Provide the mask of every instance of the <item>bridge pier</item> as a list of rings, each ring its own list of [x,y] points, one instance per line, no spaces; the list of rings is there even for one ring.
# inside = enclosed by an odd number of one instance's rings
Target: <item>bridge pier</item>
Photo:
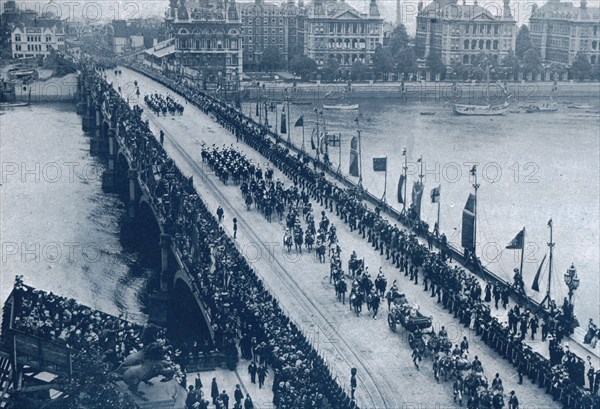
[[[82,130],[87,131],[91,130],[93,128],[95,119],[91,115],[92,104],[91,95],[89,90],[85,90],[82,96],[81,108],[82,110],[81,115],[82,113]],[[78,107],[79,110],[79,104]]]
[[[136,210],[136,193],[137,173],[137,169],[128,169],[129,191],[128,218],[134,219],[136,215],[135,208]]]
[[[167,292],[169,288],[169,281],[168,274],[169,262],[168,264],[171,241],[171,236],[168,234],[161,233],[160,237],[161,259],[160,285],[161,292]]]
[[[115,128],[109,128],[107,132],[108,146],[108,167],[103,174],[102,183],[102,187],[105,192],[111,193],[115,191],[116,179],[116,169],[115,165],[117,152],[117,145],[115,135]],[[105,143],[106,139],[105,139],[102,134],[101,138],[101,143]]]

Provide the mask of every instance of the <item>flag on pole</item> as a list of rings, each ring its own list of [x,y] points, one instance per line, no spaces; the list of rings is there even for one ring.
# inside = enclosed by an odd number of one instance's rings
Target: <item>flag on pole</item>
[[[440,201],[440,194],[441,186],[439,186],[432,189],[430,194],[432,203],[439,203]]]
[[[547,225],[550,227],[552,227],[552,225],[553,221],[552,223],[552,218],[549,220]]]
[[[539,280],[543,267],[547,255],[544,255],[544,257],[541,262],[533,281],[531,289],[538,292],[540,291],[539,286]]]
[[[314,128],[311,134],[311,146],[312,150],[316,150],[316,146],[314,140],[314,136],[315,130]]]
[[[470,193],[467,201],[463,210],[462,227],[462,231],[461,244],[463,248],[471,249],[475,249],[475,234],[474,236],[475,219],[476,199],[474,194]]]
[[[378,171],[386,172],[387,168],[387,157],[380,157],[378,158],[373,158],[373,170],[377,172]]]
[[[398,203],[403,203],[403,194],[402,190],[404,185],[404,179],[405,179],[404,175],[400,175],[399,182],[398,181],[397,197]]]
[[[287,134],[287,124],[286,117],[285,106],[283,106],[281,114],[281,122],[280,133],[283,134]]]
[[[358,145],[358,141],[356,136],[354,136],[351,141],[350,158],[350,162],[349,173],[351,176],[358,177],[359,175],[359,166]]]
[[[522,229],[513,239],[506,247],[506,249],[518,249],[522,250],[524,247],[524,229]]]
[[[422,183],[418,182],[414,182],[413,186],[412,195],[412,203],[414,208],[416,212],[420,219],[421,204],[422,196],[424,190],[424,186]]]
[[[256,116],[259,116],[260,115],[259,108],[259,104],[257,101],[256,106]]]
[[[300,127],[304,126],[303,117],[302,115],[301,117],[299,117],[295,123],[294,127]]]

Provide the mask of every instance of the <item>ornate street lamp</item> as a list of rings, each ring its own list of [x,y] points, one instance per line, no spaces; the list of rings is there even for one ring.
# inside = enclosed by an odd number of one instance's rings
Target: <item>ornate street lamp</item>
[[[564,275],[564,281],[567,286],[569,290],[568,297],[569,295],[569,302],[572,303],[572,299],[574,292],[578,289],[580,282],[576,269],[573,263],[570,268],[566,272]]]

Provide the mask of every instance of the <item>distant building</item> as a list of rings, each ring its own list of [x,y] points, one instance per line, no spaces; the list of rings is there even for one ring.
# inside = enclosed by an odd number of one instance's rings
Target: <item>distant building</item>
[[[175,38],[174,50],[176,64],[183,74],[187,68],[195,71],[204,78],[223,79],[230,81],[237,81],[237,75],[242,73],[242,48],[241,25],[234,0],[197,0],[186,4],[183,0],[178,5],[177,0],[171,0],[171,6],[167,13],[166,19],[167,39]]]
[[[54,19],[40,19],[34,20],[28,24],[20,23],[15,24],[11,34],[12,58],[32,58],[49,55],[53,51],[64,51],[65,47],[65,34],[63,25],[61,21]]]
[[[384,20],[382,28],[383,36],[383,41],[382,45],[385,46],[383,47],[388,46],[391,40],[394,29],[394,25],[390,22]]]
[[[161,39],[160,33],[161,23],[150,20],[143,20],[138,20],[127,21],[123,20],[113,20],[109,28],[108,39],[111,50],[116,54],[121,54],[126,50],[132,50],[150,48],[157,44]]]
[[[416,40],[416,56],[425,60],[432,53],[438,54],[441,58],[442,62],[448,66],[458,62],[465,64],[472,64],[477,54],[483,51],[491,56],[494,62],[500,63],[510,49],[514,50],[516,42],[516,22],[511,13],[509,0],[503,0],[503,15],[494,15],[488,10],[478,5],[477,0],[472,5],[467,5],[463,0],[462,4],[457,4],[457,0],[435,0],[424,8],[421,1],[418,6]]]
[[[557,63],[569,68],[572,64],[578,52],[583,52],[592,64],[600,64],[600,9],[596,7],[588,7],[586,0],[581,0],[580,7],[576,7],[571,3],[558,0],[549,0],[541,7],[533,11],[529,25],[531,42],[540,52],[542,61],[548,64]]]
[[[263,51],[268,47],[278,47],[284,69],[289,67],[289,63],[294,57],[303,53],[304,43],[304,11],[303,3],[296,5],[293,0],[289,0],[285,3],[265,3],[261,0],[250,3],[239,3],[238,9],[242,26],[243,50],[243,64],[249,69],[256,69],[261,62]]]
[[[368,13],[361,13],[343,0],[323,2],[323,0],[314,0],[308,9],[305,24],[305,54],[316,61],[318,65],[325,65],[328,59],[333,58],[339,62],[341,68],[349,68],[354,62],[359,61],[367,65],[371,65],[373,56],[378,44],[383,44],[383,19],[380,15],[376,0],[370,0]]]

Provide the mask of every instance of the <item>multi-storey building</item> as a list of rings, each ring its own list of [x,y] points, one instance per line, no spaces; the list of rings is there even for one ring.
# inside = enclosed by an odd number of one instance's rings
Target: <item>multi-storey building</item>
[[[303,53],[304,31],[304,8],[302,0],[297,6],[293,0],[289,0],[285,3],[266,3],[261,0],[237,4],[242,26],[243,44],[243,58],[244,66],[250,69],[256,69],[261,64],[263,51],[270,46],[278,48],[283,68],[288,68],[290,62],[294,57]]]
[[[242,70],[241,24],[239,20],[235,0],[197,0],[186,4],[183,0],[178,5],[177,0],[171,0],[171,6],[166,14],[167,39],[175,39],[175,61],[180,69],[190,68],[197,71],[198,75],[226,81],[236,81]]]
[[[438,54],[444,64],[449,65],[459,61],[465,64],[472,64],[477,54],[483,51],[489,54],[495,63],[500,63],[510,50],[514,50],[516,41],[516,22],[511,13],[509,0],[504,0],[502,15],[494,15],[488,10],[478,5],[477,1],[469,5],[465,3],[457,4],[457,0],[435,0],[424,8],[422,2],[418,5],[416,40],[416,52],[418,57],[424,59],[433,53]]]
[[[304,51],[307,56],[315,60],[318,65],[325,65],[328,59],[333,58],[337,60],[342,68],[350,66],[356,61],[360,61],[368,65],[372,65],[372,59],[378,44],[383,44],[383,20],[380,15],[376,0],[370,0],[368,13],[361,13],[343,0],[333,1],[314,0],[307,11],[305,22],[305,34]]]
[[[548,64],[557,63],[567,67],[572,65],[578,52],[584,53],[592,64],[600,64],[600,9],[596,7],[588,7],[586,0],[581,0],[580,7],[576,7],[571,3],[558,0],[549,0],[541,7],[533,12],[530,18],[530,36],[532,43],[540,52],[543,62]]]
[[[25,23],[16,23],[11,34],[12,58],[32,58],[49,55],[53,51],[64,51],[65,45],[65,34],[62,22],[56,19],[47,19],[41,18]]]

